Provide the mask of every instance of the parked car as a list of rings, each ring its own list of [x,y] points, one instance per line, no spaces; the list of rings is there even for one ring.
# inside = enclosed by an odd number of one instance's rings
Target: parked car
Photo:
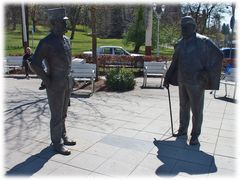
[[[223,68],[224,68],[228,65],[226,64],[233,63],[233,66],[237,65],[236,64],[236,48],[230,48],[226,47],[228,48],[221,48],[221,52],[222,51],[224,55],[223,64]]]
[[[122,61],[118,61],[118,56],[122,58],[122,57],[127,56],[134,57],[136,58],[133,58],[135,62],[134,61],[134,66],[137,67],[143,67],[143,55],[139,54],[130,53],[126,50],[120,46],[99,46],[101,47],[97,48],[97,55],[107,55],[114,56],[116,61],[115,63],[119,63],[119,62],[128,64],[129,62],[125,61],[127,62]],[[87,51],[83,52],[84,55],[88,55],[90,56],[92,55],[92,51]]]

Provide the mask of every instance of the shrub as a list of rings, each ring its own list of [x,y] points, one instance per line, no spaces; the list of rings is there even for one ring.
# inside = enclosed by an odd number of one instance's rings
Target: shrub
[[[115,91],[126,91],[134,89],[135,84],[134,75],[132,71],[128,69],[122,68],[114,68],[116,69],[112,69],[107,73],[106,78],[106,84],[108,88],[109,89]]]

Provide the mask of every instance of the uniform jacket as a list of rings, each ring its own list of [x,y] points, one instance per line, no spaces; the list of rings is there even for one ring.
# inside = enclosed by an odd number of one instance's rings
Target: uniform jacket
[[[33,56],[31,64],[31,67],[36,73],[43,81],[45,85],[52,88],[59,89],[69,86],[69,79],[71,79],[72,80],[70,76],[71,66],[71,49],[69,39],[65,36],[58,36],[54,33],[50,33],[48,36],[41,40],[40,41],[38,46]],[[44,59],[47,65],[48,73],[45,72],[42,63]]]

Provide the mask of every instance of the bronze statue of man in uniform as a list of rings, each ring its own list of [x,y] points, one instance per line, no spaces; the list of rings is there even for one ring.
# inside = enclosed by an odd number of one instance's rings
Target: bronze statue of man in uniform
[[[70,71],[71,69],[71,51],[70,42],[68,38],[64,35],[67,32],[66,21],[68,19],[65,15],[65,9],[61,8],[57,8],[53,9],[48,9],[48,18],[50,23],[51,29],[51,33],[40,41],[32,58],[31,67],[35,72],[43,81],[46,87],[48,101],[51,113],[50,130],[52,145],[55,150],[59,153],[65,155],[69,155],[71,152],[67,149],[65,145],[74,145],[77,143],[75,141],[71,140],[67,137],[65,123],[65,119],[67,115],[68,104],[70,99],[70,95],[73,83]],[[46,74],[42,65],[42,60],[45,60],[48,69]]]
[[[175,85],[179,85],[180,111],[180,124],[178,132],[175,136],[180,136],[187,135],[188,128],[190,119],[190,108],[192,112],[192,129],[191,134],[190,145],[200,145],[198,138],[201,132],[201,128],[203,119],[204,95],[205,90],[215,90],[219,89],[219,85],[223,55],[222,53],[210,39],[200,34],[196,33],[196,24],[192,17],[188,16],[184,16],[181,21],[181,29],[182,37],[176,45],[171,65],[168,70],[164,82],[164,86],[169,88],[169,84]]]

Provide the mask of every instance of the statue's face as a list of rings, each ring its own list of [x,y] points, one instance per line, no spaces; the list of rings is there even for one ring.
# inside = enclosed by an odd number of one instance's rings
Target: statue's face
[[[192,24],[182,24],[181,27],[181,31],[183,38],[188,38],[192,36],[194,34],[195,30],[195,26]]]
[[[67,31],[67,24],[66,20],[62,19],[64,20],[59,20],[55,21],[54,26],[55,32],[58,32],[60,34],[65,34]]]

